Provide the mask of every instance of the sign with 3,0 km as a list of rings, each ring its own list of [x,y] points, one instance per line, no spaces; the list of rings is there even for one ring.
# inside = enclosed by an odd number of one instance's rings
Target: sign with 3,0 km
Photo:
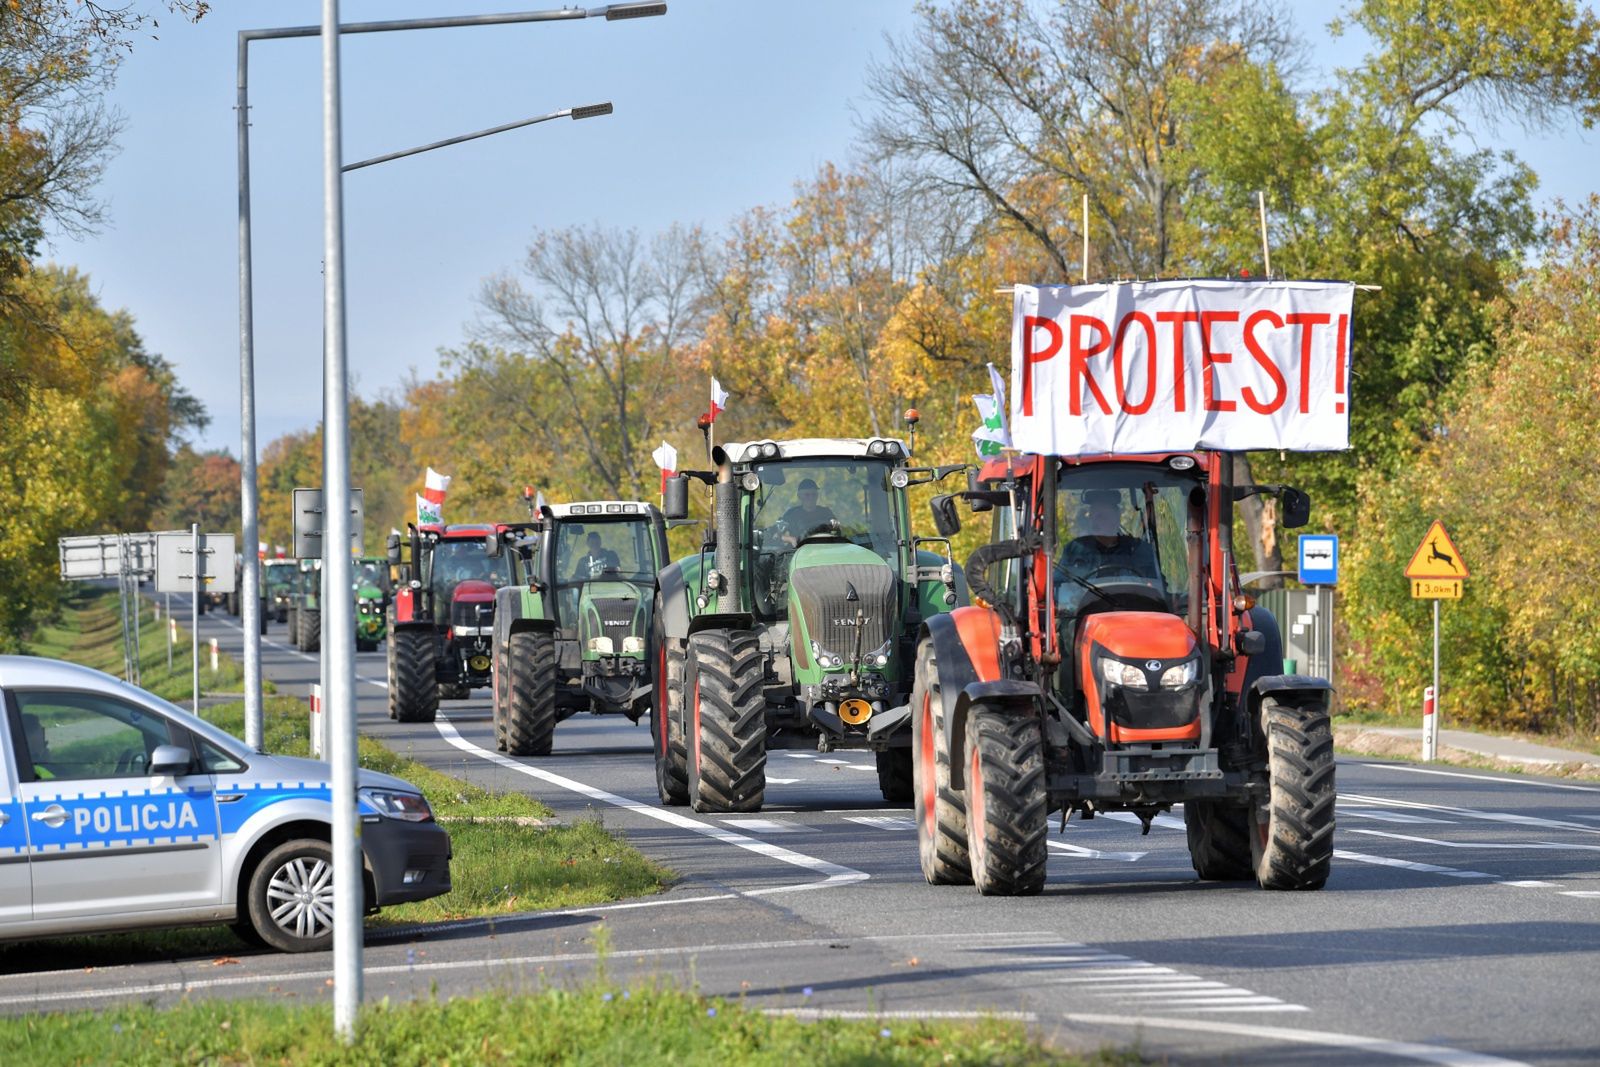
[[[1412,597],[1422,599],[1459,599],[1462,595],[1463,580],[1470,575],[1459,551],[1452,542],[1441,521],[1434,520],[1403,574],[1411,581]]]

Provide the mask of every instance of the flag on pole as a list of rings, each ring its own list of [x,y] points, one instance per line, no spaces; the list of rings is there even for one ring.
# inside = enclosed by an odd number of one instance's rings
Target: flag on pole
[[[264,541],[258,541],[258,559],[266,559],[269,547],[268,543]]]
[[[652,457],[661,471],[661,492],[664,496],[667,480],[676,473],[677,465],[677,453],[675,448],[664,440],[660,447],[652,453]]]
[[[424,492],[416,497],[418,525],[429,524],[442,524],[442,508],[451,478],[434,471],[431,466],[426,469]]]
[[[422,495],[416,495],[417,522],[418,526],[429,524],[437,525],[442,523],[442,504],[430,501]]]
[[[1010,435],[1005,422],[1005,381],[991,362],[987,367],[991,378],[992,394],[975,394],[972,398],[979,411],[981,425],[971,435],[980,458],[988,459],[1000,455],[1002,450],[1011,446]]]
[[[546,506],[546,499],[542,491],[536,492],[534,507],[536,513],[541,513]]]
[[[725,409],[725,405],[729,395],[727,391],[723,389],[718,380],[713,376],[710,381],[710,397],[709,420],[713,422],[719,413]]]

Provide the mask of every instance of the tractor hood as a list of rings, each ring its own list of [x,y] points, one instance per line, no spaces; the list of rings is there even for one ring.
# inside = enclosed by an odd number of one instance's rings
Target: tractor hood
[[[794,554],[790,566],[789,611],[799,662],[808,663],[815,657],[824,668],[850,665],[858,649],[863,658],[891,643],[891,637],[899,632],[899,595],[896,571],[880,555],[865,547],[849,543],[813,542],[802,545]],[[842,664],[821,663],[823,657],[842,658]]]
[[[493,602],[495,594],[494,586],[489,582],[473,579],[467,579],[457,584],[452,593],[451,599],[453,603]]]
[[[647,590],[633,582],[598,580],[585,583],[582,590],[579,611],[579,632],[580,648],[585,659],[601,655],[625,655],[643,659],[645,642],[649,629],[651,600],[647,598]]]

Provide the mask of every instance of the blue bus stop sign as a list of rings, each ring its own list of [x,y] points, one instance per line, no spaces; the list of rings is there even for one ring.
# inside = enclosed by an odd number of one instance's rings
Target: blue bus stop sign
[[[1337,535],[1318,534],[1314,535],[1301,535],[1298,539],[1298,578],[1305,585],[1335,585],[1338,579],[1339,540]]]

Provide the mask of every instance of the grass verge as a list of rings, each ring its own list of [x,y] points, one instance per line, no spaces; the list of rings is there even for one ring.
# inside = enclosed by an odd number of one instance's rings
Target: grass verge
[[[68,597],[58,622],[40,628],[29,642],[26,650],[33,655],[66,659],[122,678],[124,665],[119,598],[114,589],[78,588]],[[150,597],[139,597],[139,660],[141,687],[172,702],[188,702],[193,692],[191,632],[178,627],[176,643],[170,643],[167,619],[156,617]],[[200,645],[200,683],[202,694],[236,692],[242,689],[242,669],[231,657],[219,655],[219,670],[211,671],[208,646]],[[264,692],[276,692],[270,682],[263,679]],[[167,664],[167,648],[171,644],[171,669]]]
[[[77,1063],[238,1065],[264,1063],[291,1065],[533,1064],[598,1065],[661,1063],[753,1067],[808,1065],[928,1064],[997,1067],[1133,1064],[1139,1062],[1132,1054],[1107,1051],[1083,1057],[1056,1052],[1033,1041],[1021,1023],[1000,1020],[948,1021],[801,1019],[743,1009],[740,1005],[660,986],[617,987],[602,981],[578,990],[552,989],[526,995],[494,994],[468,999],[373,1005],[362,1014],[357,1043],[345,1047],[332,1035],[331,1008],[273,1003],[191,1002],[166,1011],[129,1007],[94,1014],[48,1015],[0,1020],[0,1044],[31,1065]]]

